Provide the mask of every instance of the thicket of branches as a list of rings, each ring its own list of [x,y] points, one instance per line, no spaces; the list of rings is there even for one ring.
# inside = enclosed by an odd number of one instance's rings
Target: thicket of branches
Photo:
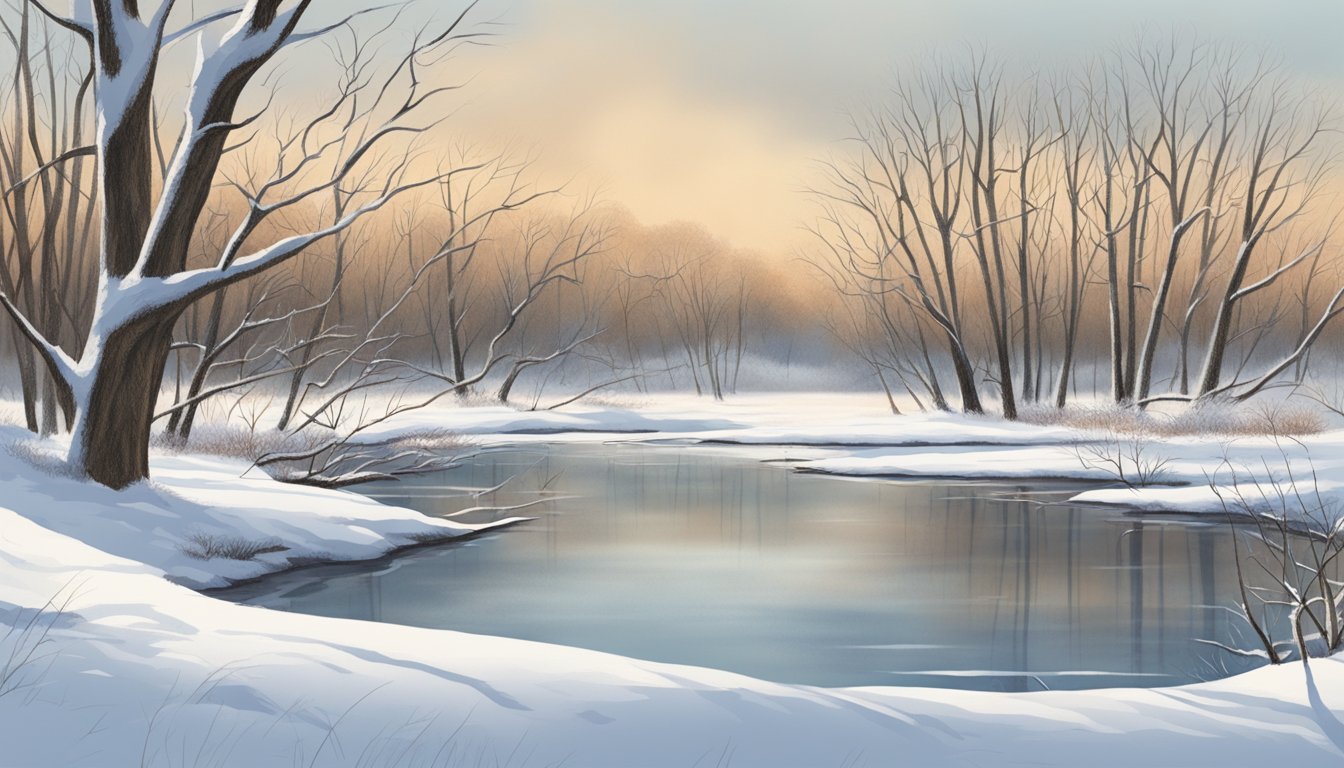
[[[491,21],[472,19],[473,3],[439,21],[411,20],[404,6],[373,7],[305,23],[309,3],[268,2],[186,18],[168,2],[151,9],[94,2],[91,20],[27,0],[0,12],[0,59],[14,68],[0,88],[0,299],[7,313],[0,356],[13,363],[29,430],[73,430],[71,464],[114,486],[142,477],[150,429],[188,441],[204,407],[238,408],[238,399],[251,395],[252,422],[295,433],[317,427],[337,436],[305,447],[331,466],[347,460],[340,447],[363,430],[444,396],[516,399],[522,386],[532,407],[558,404],[617,383],[645,387],[651,375],[721,397],[734,389],[750,334],[763,335],[768,314],[751,285],[767,285],[769,271],[695,227],[646,228],[571,186],[550,186],[538,171],[534,150],[469,144],[451,130],[454,99],[470,78],[457,74],[459,61],[496,37]],[[325,59],[317,80],[287,80],[289,50],[300,46],[307,61]],[[563,393],[544,398],[547,384],[575,370]],[[186,81],[163,61],[198,61]],[[257,414],[258,397],[273,407]]]
[[[1022,402],[1047,401],[1061,408],[1076,389],[1080,362],[1103,361],[1112,400],[1143,405],[1158,399],[1248,398],[1283,378],[1302,380],[1312,346],[1342,307],[1335,221],[1340,201],[1330,194],[1338,145],[1333,114],[1321,95],[1298,87],[1269,67],[1228,47],[1173,42],[1142,42],[1055,76],[1010,77],[981,55],[955,65],[921,69],[902,78],[885,98],[852,115],[853,141],[823,164],[825,179],[811,191],[820,212],[810,229],[819,253],[812,260],[844,300],[830,320],[837,337],[863,359],[888,388],[899,388],[938,407],[981,411],[987,388],[1011,419]]]
[[[1247,398],[1280,381],[1298,381],[1342,300],[1333,228],[1334,124],[1317,95],[1296,89],[1268,67],[1212,45],[1140,44],[1058,77],[1011,78],[982,59],[914,73],[852,119],[856,138],[824,164],[809,268],[740,251],[691,224],[645,227],[572,186],[548,184],[531,149],[472,145],[452,131],[461,60],[495,39],[493,24],[462,14],[412,21],[405,6],[367,7],[341,17],[309,18],[309,3],[270,0],[190,18],[172,4],[92,3],[93,20],[25,0],[0,12],[0,142],[0,356],[11,362],[30,430],[72,432],[70,463],[100,481],[119,486],[145,476],[150,432],[186,442],[207,407],[234,412],[247,396],[251,424],[290,433],[326,431],[331,439],[302,444],[327,466],[366,465],[342,451],[358,433],[443,397],[487,397],[542,408],[614,386],[687,388],[720,399],[735,392],[751,356],[791,357],[800,338],[820,361],[840,350],[865,364],[892,399],[908,394],[919,407],[981,411],[992,397],[1011,419],[1024,401],[1063,405],[1078,387],[1081,365],[1102,361],[1115,401],[1143,405],[1158,399]],[[287,79],[291,50],[301,48],[322,76]]]

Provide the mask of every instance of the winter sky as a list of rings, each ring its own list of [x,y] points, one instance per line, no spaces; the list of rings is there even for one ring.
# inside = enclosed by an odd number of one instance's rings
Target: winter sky
[[[537,144],[557,173],[576,173],[649,223],[678,219],[695,220],[742,246],[781,251],[798,239],[796,224],[806,207],[797,191],[809,174],[810,162],[844,135],[843,108],[877,94],[900,71],[934,55],[948,57],[979,47],[1014,65],[1049,71],[1146,34],[1192,36],[1268,52],[1290,76],[1321,85],[1322,93],[1344,95],[1344,3],[1339,0],[758,0],[483,0],[475,15],[481,20],[499,15],[509,22],[500,48],[469,65],[476,78],[462,123],[490,136],[509,135]],[[326,14],[364,5],[342,0],[319,12]],[[458,6],[432,0],[443,16]]]

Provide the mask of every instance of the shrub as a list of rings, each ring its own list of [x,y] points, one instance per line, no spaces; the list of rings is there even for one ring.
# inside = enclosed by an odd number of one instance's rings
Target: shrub
[[[1171,437],[1197,435],[1252,436],[1297,436],[1319,433],[1327,427],[1325,416],[1315,409],[1283,403],[1240,406],[1214,401],[1194,404],[1175,413],[1158,413],[1120,404],[1071,406],[1061,409],[1040,405],[1024,406],[1019,415],[1022,422],[1044,426],[1057,425],[1088,431],[1099,431],[1115,434],[1139,434],[1157,437]]]
[[[250,561],[260,554],[284,551],[288,548],[275,539],[265,540],[250,540],[237,536],[225,536],[198,532],[189,535],[186,542],[182,547],[183,553],[195,559],[208,560],[217,558],[244,561]]]
[[[1115,480],[1131,487],[1139,487],[1160,484],[1167,481],[1170,458],[1154,452],[1149,436],[1141,433],[1122,435],[1112,433],[1106,440],[1077,445],[1074,453],[1085,468],[1105,471]]]

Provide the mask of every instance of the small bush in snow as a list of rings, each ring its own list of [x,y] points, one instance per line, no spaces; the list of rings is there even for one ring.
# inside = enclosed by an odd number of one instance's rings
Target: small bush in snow
[[[1285,475],[1264,480],[1233,471],[1230,479],[1209,485],[1222,503],[1236,540],[1233,548],[1240,592],[1238,608],[1259,641],[1260,649],[1245,650],[1210,641],[1206,642],[1238,655],[1266,657],[1273,664],[1326,656],[1344,651],[1344,584],[1340,580],[1344,551],[1344,517],[1337,503],[1322,495],[1314,465],[1305,471],[1295,471],[1285,452]],[[1234,524],[1249,519],[1251,526]]]
[[[1105,440],[1077,445],[1075,452],[1081,464],[1088,469],[1105,471],[1116,481],[1130,487],[1139,487],[1159,484],[1167,481],[1170,458],[1154,451],[1150,436],[1140,433],[1122,435],[1113,434]]]
[[[195,559],[208,560],[217,558],[244,561],[249,561],[261,554],[283,551],[289,548],[274,539],[258,541],[245,539],[237,536],[223,536],[199,532],[188,536],[188,542],[182,546],[183,553]]]
[[[642,396],[632,393],[606,392],[604,393],[595,393],[584,398],[584,404],[591,406],[609,408],[615,408],[631,410],[648,407],[656,401],[648,396]]]
[[[1287,437],[1314,434],[1324,431],[1328,425],[1325,415],[1314,409],[1300,406],[1291,406],[1285,403],[1270,404],[1253,408],[1248,419],[1253,426],[1259,427],[1257,434]]]

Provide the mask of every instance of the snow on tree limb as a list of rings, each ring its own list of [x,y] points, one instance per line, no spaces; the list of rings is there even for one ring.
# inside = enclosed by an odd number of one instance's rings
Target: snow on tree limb
[[[25,338],[41,356],[57,382],[68,390],[67,396],[82,390],[84,377],[75,361],[57,345],[49,341],[29,320],[7,295],[0,291],[0,303],[16,324]]]
[[[8,196],[23,189],[26,185],[35,180],[45,173],[58,167],[66,162],[83,157],[95,156],[96,148],[91,145],[87,145],[70,149],[35,169],[27,175],[3,190],[1,194]]]
[[[146,277],[123,284],[121,290],[133,292],[143,313],[171,305],[189,303],[212,291],[273,267],[297,255],[313,244],[341,232],[366,215],[379,209],[403,193],[439,182],[445,175],[436,175],[395,186],[331,225],[307,234],[291,236],[235,261],[229,266],[182,271],[166,278]]]
[[[164,35],[161,44],[161,48],[165,48],[202,30],[207,26],[240,14],[245,10],[245,6],[237,6],[221,10],[201,17],[191,22],[181,29]]]
[[[315,39],[344,26],[360,16],[392,8],[406,8],[407,2],[391,3],[364,8],[349,14],[339,21],[315,29],[292,33],[283,44],[288,45],[304,42]]]
[[[27,0],[27,2],[54,23],[80,36],[92,46],[94,38],[94,31],[92,26],[85,22],[70,17],[66,17],[56,13],[50,9],[40,0]]]

